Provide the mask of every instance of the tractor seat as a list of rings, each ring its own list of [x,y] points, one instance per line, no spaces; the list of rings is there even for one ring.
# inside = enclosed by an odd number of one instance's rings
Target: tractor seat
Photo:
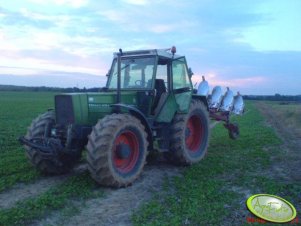
[[[155,82],[155,87],[154,87],[156,91],[154,98],[152,110],[153,114],[159,113],[158,112],[159,110],[165,101],[165,100],[167,96],[166,88],[165,83],[163,79],[156,79]],[[164,98],[164,102],[163,100]]]

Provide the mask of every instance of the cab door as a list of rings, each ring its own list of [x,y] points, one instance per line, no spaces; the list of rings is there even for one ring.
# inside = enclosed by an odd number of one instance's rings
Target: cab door
[[[188,110],[190,105],[193,88],[188,74],[188,70],[186,62],[185,57],[181,57],[172,61],[172,88],[175,98],[176,103],[178,107],[178,112],[183,113],[187,113]]]
[[[165,88],[165,92],[164,93],[160,95],[160,100],[161,106],[159,103],[156,107],[155,105],[156,109],[154,112],[155,114],[155,121],[158,122],[164,122],[168,123],[171,122],[178,107],[176,103],[175,98],[172,91],[171,78],[171,72],[172,64],[170,59],[159,59],[159,61],[157,67],[156,76],[156,80],[161,80],[161,84],[163,82]],[[156,85],[155,88],[156,90]]]

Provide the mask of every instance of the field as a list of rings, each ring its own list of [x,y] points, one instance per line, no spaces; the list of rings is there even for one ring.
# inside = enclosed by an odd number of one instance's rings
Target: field
[[[241,136],[237,141],[229,140],[227,132],[220,123],[212,129],[210,145],[206,158],[199,163],[190,167],[176,167],[165,162],[159,161],[147,165],[141,177],[131,187],[119,189],[111,189],[98,186],[90,177],[86,169],[84,157],[76,168],[67,175],[52,177],[46,177],[39,174],[29,163],[25,157],[23,149],[17,141],[18,136],[25,134],[27,128],[35,117],[54,105],[53,100],[54,93],[26,92],[0,92],[0,101],[0,225],[135,225],[237,225],[248,224],[247,219],[255,217],[247,210],[245,203],[247,198],[253,194],[262,193],[274,194],[284,198],[296,206],[299,222],[301,207],[301,129],[301,105],[293,103],[285,104],[274,102],[247,102],[247,112],[244,116],[233,118],[240,124]]]

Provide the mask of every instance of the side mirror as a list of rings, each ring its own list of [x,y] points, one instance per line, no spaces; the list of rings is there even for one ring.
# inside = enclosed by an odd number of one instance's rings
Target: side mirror
[[[193,73],[191,68],[188,68],[188,73],[190,79],[194,73]]]
[[[109,69],[106,75],[106,77],[109,77],[111,70]]]

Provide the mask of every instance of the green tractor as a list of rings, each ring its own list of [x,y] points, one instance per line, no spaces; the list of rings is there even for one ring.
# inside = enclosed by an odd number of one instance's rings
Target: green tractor
[[[166,50],[147,50],[131,51],[114,53],[112,65],[107,75],[107,85],[98,93],[79,93],[61,94],[55,96],[55,110],[49,110],[36,118],[28,129],[27,134],[19,139],[25,148],[28,159],[39,171],[45,174],[59,174],[67,172],[80,160],[82,152],[86,146],[88,168],[92,177],[101,185],[116,187],[128,186],[140,175],[146,162],[146,158],[149,152],[157,151],[162,152],[172,162],[183,165],[188,165],[198,162],[205,156],[209,142],[210,126],[210,118],[220,121],[226,121],[225,125],[233,136],[238,134],[238,127],[229,122],[229,111],[223,111],[218,116],[218,108],[210,109],[208,101],[210,97],[199,93],[193,88],[191,80],[192,72],[187,66],[185,57],[174,54],[177,50],[173,47]]]

